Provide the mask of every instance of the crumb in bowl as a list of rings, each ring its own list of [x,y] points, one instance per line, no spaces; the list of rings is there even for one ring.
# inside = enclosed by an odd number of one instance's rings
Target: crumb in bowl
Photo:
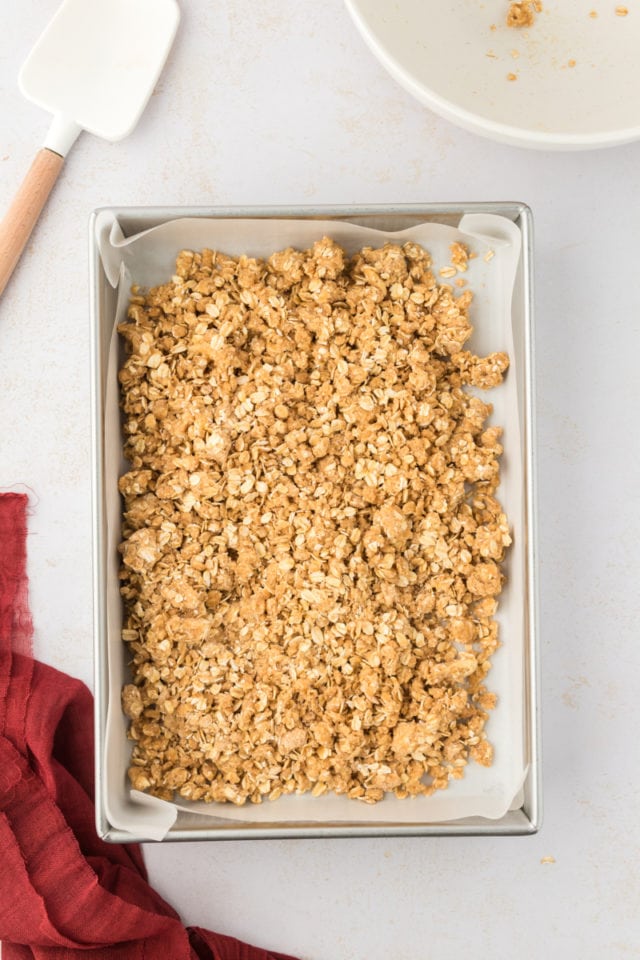
[[[517,28],[532,26],[535,22],[536,14],[542,11],[542,4],[541,0],[525,0],[525,2],[511,2],[507,11],[506,18],[506,23],[508,27]]]
[[[501,383],[509,362],[504,352],[481,358],[466,350],[472,294],[437,282],[428,253],[414,242],[364,249],[351,258],[326,236],[306,251],[283,249],[265,260],[210,251],[182,251],[172,281],[131,298],[127,321],[118,328],[129,349],[120,374],[128,471],[119,482],[124,504],[121,580],[133,680],[121,694],[134,745],[129,775],[132,786],[160,797],[244,804],[294,793],[335,793],[374,804],[388,792],[400,798],[431,794],[463,776],[468,761],[490,766],[493,752],[484,727],[497,699],[485,684],[499,640],[495,614],[504,579],[501,565],[511,540],[507,518],[497,498],[501,429],[486,423],[493,407],[465,387],[488,389]],[[447,277],[467,271],[468,250],[454,243]]]

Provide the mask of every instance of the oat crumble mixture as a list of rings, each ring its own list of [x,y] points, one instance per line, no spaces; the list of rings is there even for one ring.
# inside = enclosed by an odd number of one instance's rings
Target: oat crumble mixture
[[[472,331],[468,316],[471,290],[458,294],[435,277],[428,253],[414,242],[365,249],[351,258],[326,236],[304,252],[286,248],[264,260],[209,251],[179,253],[174,279],[145,293],[134,290],[126,321],[118,327],[128,349],[120,374],[128,471],[119,481],[124,503],[121,585],[126,617],[123,637],[131,653],[133,680],[121,694],[134,745],[129,775],[132,786],[163,798],[243,803],[310,791],[315,796],[331,791],[374,804],[389,791],[399,798],[430,794],[462,776],[469,759],[487,766],[493,761],[484,726],[497,698],[484,685],[499,640],[495,613],[503,579],[500,564],[511,541],[506,516],[497,500],[501,428],[485,424],[493,407],[464,388],[497,386],[509,365],[506,353],[479,358],[463,348]],[[454,243],[447,277],[467,269],[467,247]]]

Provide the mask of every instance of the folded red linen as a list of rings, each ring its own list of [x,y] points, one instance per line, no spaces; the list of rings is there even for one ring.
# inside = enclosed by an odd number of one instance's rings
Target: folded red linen
[[[249,946],[237,940],[196,927],[185,928],[176,912],[148,883],[140,846],[109,844],[99,839],[94,827],[93,778],[93,707],[91,694],[81,682],[34,660],[30,654],[32,629],[27,600],[26,553],[26,495],[0,493],[0,939],[3,943],[3,960],[64,960],[121,958],[125,960],[291,960],[284,955]]]

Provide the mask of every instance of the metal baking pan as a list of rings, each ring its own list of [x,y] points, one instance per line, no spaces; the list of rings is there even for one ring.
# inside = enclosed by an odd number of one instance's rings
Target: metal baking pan
[[[512,361],[518,371],[518,395],[524,464],[524,550],[525,554],[524,665],[524,736],[527,771],[517,805],[497,821],[474,817],[445,822],[358,822],[356,807],[353,822],[321,822],[237,823],[181,813],[164,840],[249,839],[295,837],[417,836],[470,835],[532,835],[540,829],[542,815],[540,735],[539,650],[537,631],[537,573],[534,350],[533,345],[533,226],[530,208],[520,202],[454,203],[344,207],[110,207],[95,211],[90,221],[90,256],[92,363],[92,457],[95,690],[96,822],[99,835],[110,842],[138,842],[150,836],[125,830],[111,822],[108,809],[105,758],[105,737],[109,696],[109,654],[124,648],[118,636],[109,635],[106,597],[119,587],[113,581],[107,534],[105,496],[107,455],[104,429],[107,362],[117,293],[107,278],[98,247],[95,222],[105,211],[117,219],[125,238],[169,221],[185,218],[263,218],[347,221],[393,232],[428,220],[456,227],[464,214],[495,214],[512,220],[521,230],[522,249],[513,296],[514,357]],[[119,773],[124,793],[126,770]]]

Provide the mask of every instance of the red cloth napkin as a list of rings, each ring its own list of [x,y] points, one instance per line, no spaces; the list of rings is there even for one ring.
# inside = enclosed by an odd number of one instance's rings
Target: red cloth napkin
[[[30,655],[32,629],[27,600],[26,555],[26,495],[0,493],[0,939],[3,943],[3,960],[64,960],[121,958],[125,960],[193,960],[292,960],[281,955],[246,945],[238,940],[195,927],[185,928],[174,910],[148,884],[140,846],[106,844],[98,838],[94,825],[93,784],[93,709],[91,693],[81,682],[36,661]]]

